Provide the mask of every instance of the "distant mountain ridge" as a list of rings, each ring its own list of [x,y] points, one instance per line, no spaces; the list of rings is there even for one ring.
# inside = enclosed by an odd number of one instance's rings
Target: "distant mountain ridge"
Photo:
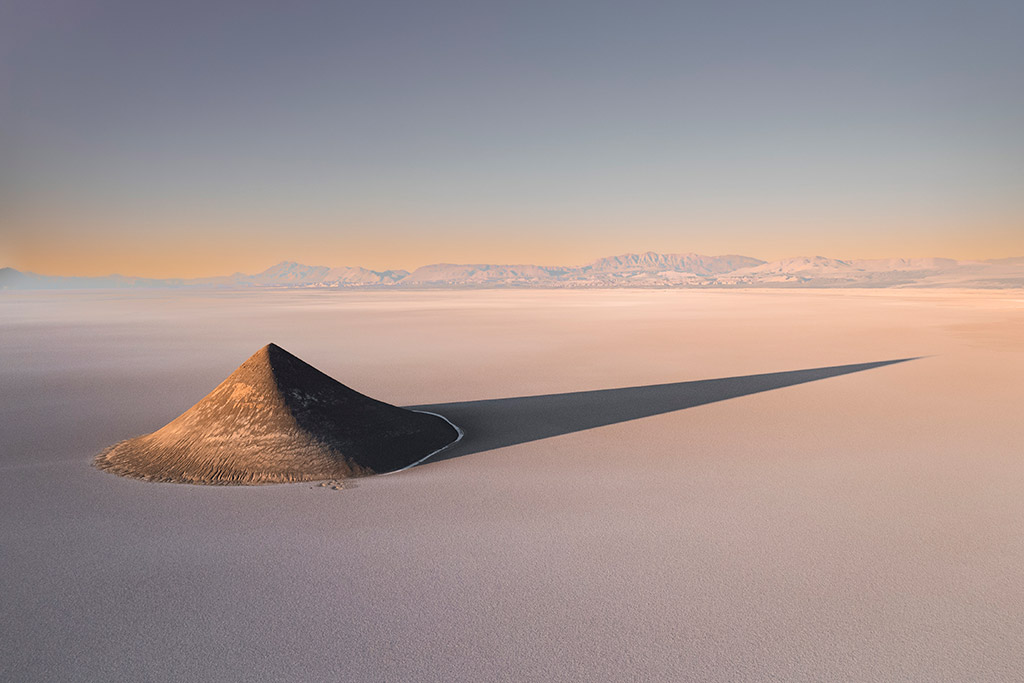
[[[604,257],[582,266],[542,266],[530,264],[463,264],[439,263],[422,266],[411,272],[399,269],[378,271],[359,267],[313,266],[285,260],[259,273],[188,279],[155,279],[112,275],[104,277],[70,277],[42,275],[0,267],[0,290],[119,288],[220,288],[224,289],[324,287],[331,288],[589,288],[616,287],[645,288],[672,287],[730,288],[751,287],[923,287],[1024,288],[1024,256],[968,262],[945,258],[908,258],[843,260],[820,256],[788,258],[770,262],[738,254],[710,256],[693,253],[673,254],[646,252]]]
[[[711,275],[727,273],[741,268],[764,264],[762,260],[740,255],[706,256],[694,253],[678,254],[661,254],[653,252],[647,252],[642,254],[627,254],[602,258],[583,268],[584,271],[609,273],[613,272],[620,273],[626,272],[633,273],[679,272],[700,275]]]

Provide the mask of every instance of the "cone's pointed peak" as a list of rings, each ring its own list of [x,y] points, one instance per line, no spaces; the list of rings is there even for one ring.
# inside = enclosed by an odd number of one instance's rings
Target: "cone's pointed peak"
[[[268,359],[273,356],[281,355],[292,356],[291,354],[275,343],[271,342],[262,347],[251,356],[250,359]]]
[[[272,370],[276,373],[287,369],[292,372],[299,371],[307,372],[311,371],[316,373],[321,374],[315,367],[307,363],[298,357],[279,346],[273,343],[269,343],[261,350],[267,359]]]
[[[274,343],[269,343],[255,353],[240,366],[235,371],[224,383],[229,384],[240,382],[255,386],[263,386],[274,393],[283,394],[290,389],[299,389],[306,393],[313,387],[333,390],[339,388],[345,391],[352,391],[323,372]]]
[[[269,343],[257,351],[244,362],[241,367],[265,367],[272,370],[275,365],[279,365],[283,361],[295,361],[302,362],[301,360],[281,347],[273,343]]]

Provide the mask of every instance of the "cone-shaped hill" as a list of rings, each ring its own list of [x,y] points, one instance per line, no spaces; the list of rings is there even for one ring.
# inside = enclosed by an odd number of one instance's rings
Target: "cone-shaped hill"
[[[253,355],[215,389],[178,418],[153,433],[120,442],[98,455],[95,465],[113,473],[156,481],[215,484],[252,484],[354,477],[397,470],[420,460],[458,439],[458,432],[449,422],[435,415],[410,411],[369,398],[347,387],[272,343]]]

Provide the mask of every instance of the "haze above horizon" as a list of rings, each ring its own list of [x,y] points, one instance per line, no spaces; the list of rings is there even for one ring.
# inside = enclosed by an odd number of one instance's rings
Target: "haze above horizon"
[[[399,2],[223,3],[35,2],[15,0],[0,7],[0,267],[87,277],[119,272],[158,278],[259,271],[284,257],[300,262],[410,269],[435,262],[577,264],[646,247],[663,253],[750,254],[766,260],[816,253],[852,259],[903,257],[997,258],[1024,255],[1024,133],[1019,112],[1024,111],[1024,4],[992,0],[831,3]]]

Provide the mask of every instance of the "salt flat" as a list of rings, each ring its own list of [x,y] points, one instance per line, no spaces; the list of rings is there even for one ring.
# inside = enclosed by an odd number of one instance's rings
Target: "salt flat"
[[[67,292],[0,293],[0,619],[4,625],[0,679],[13,681],[340,680],[724,680],[997,681],[1019,679],[1024,666],[1024,300],[1021,291],[880,290],[358,292],[308,290],[257,292]],[[158,428],[193,404],[258,348],[272,340],[356,390],[400,406],[481,406],[477,401],[706,380],[917,358],[625,421],[650,393],[623,394],[622,409],[602,398],[599,428],[583,429],[597,408],[565,400],[545,404],[554,437],[532,429],[528,411],[511,411],[500,442],[472,432],[447,458],[337,492],[305,484],[237,488],[155,484],[116,477],[90,467],[91,457],[114,442]]]

